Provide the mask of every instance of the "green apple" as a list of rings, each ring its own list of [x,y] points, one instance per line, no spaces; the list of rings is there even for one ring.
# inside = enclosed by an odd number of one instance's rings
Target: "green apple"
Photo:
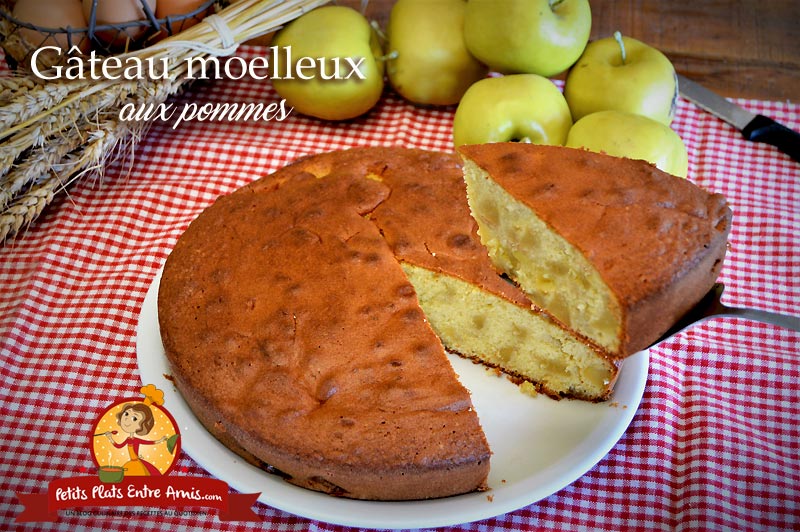
[[[312,10],[294,20],[276,34],[272,41],[273,60],[279,75],[271,80],[277,93],[299,113],[328,120],[344,120],[359,116],[371,109],[381,97],[384,85],[382,51],[377,35],[365,17],[354,9],[344,6],[326,6]]]
[[[550,79],[534,74],[513,74],[504,76],[485,78],[475,83],[467,90],[456,109],[453,125],[454,145],[512,141],[532,142],[538,144],[563,145],[572,123],[570,112],[562,93]]]
[[[677,100],[677,81],[674,67],[667,57],[658,50],[638,40],[621,36],[618,31],[614,37],[603,38],[589,43],[581,57],[570,70],[565,82],[564,93],[575,120],[597,111],[614,109],[647,116],[667,125],[672,124]]]
[[[466,48],[463,35],[464,15],[466,7],[466,0],[398,0],[391,10],[387,28],[388,41],[386,70],[390,83],[401,96],[414,103],[434,105],[455,105],[470,85],[486,76],[488,69],[470,54]]]
[[[580,56],[588,42],[591,28],[591,12],[588,0],[468,0],[464,26],[464,34],[467,47],[474,56],[494,70],[505,73],[533,73],[548,77],[553,76],[568,69]]]
[[[631,113],[613,110],[607,110],[586,115],[573,124],[567,136],[566,146],[586,149],[620,157],[646,160],[664,171],[680,177],[686,177],[688,170],[688,157],[687,150],[680,136],[667,125],[647,117]]]

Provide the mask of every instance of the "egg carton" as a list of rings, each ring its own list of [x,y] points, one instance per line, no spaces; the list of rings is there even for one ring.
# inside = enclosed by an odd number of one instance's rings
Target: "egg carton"
[[[102,57],[146,47],[167,36],[176,34],[210,14],[228,5],[229,0],[208,0],[189,13],[158,19],[146,0],[139,0],[146,19],[130,22],[100,25],[96,23],[97,0],[93,0],[87,27],[81,28],[64,27],[54,28],[45,28],[12,17],[13,6],[16,0],[0,0],[0,45],[5,51],[7,61],[12,70],[30,70],[33,53],[43,46],[58,46],[63,52],[48,50],[37,54],[37,68],[43,69],[59,64],[66,64],[70,50],[93,51]],[[32,30],[40,35],[34,36],[33,32],[24,30]]]

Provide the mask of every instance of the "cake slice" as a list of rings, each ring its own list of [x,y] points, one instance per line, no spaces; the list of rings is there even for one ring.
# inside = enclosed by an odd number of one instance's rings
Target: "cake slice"
[[[540,391],[554,398],[569,397],[596,401],[608,398],[618,374],[618,364],[608,352],[570,330],[547,312],[532,305],[530,299],[517,287],[498,274],[477,234],[477,226],[467,205],[462,162],[456,154],[397,148],[364,148],[313,156],[292,165],[321,177],[347,173],[384,184],[392,193],[369,213],[369,219],[376,225],[413,285],[427,320],[448,350],[503,371],[519,382],[527,381]]]
[[[613,157],[571,148],[514,143],[461,146],[469,205],[479,228],[478,232],[495,266],[516,282],[536,304],[544,308],[573,329],[622,358],[649,346],[710,289],[721,270],[731,224],[731,211],[722,195],[709,193],[689,181],[663,172],[646,162]]]
[[[467,203],[462,164],[456,154],[404,151],[404,157],[414,162],[389,166],[382,173],[381,178],[392,190],[392,195],[372,212],[371,218],[378,227],[414,286],[421,306],[432,327],[449,350],[503,371],[519,380],[531,383],[540,391],[555,398],[568,397],[602,401],[609,396],[618,373],[618,365],[607,352],[569,330],[549,313],[532,305],[530,299],[517,287],[498,274],[477,234],[477,225],[471,215]]]

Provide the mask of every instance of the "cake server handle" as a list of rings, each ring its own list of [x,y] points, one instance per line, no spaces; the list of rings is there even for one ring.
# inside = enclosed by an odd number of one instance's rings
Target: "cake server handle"
[[[649,347],[651,347],[664,341],[671,337],[696,324],[701,323],[715,317],[738,317],[779,326],[796,331],[800,331],[800,318],[794,316],[756,309],[725,306],[720,300],[725,286],[721,283],[716,283],[706,295],[665,333]]]

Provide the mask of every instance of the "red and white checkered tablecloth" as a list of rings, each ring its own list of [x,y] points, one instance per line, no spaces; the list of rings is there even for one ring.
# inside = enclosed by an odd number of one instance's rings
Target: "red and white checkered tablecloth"
[[[406,103],[388,92],[369,115],[347,123],[328,123],[293,115],[284,122],[185,123],[173,130],[171,123],[155,122],[136,150],[131,167],[115,162],[100,180],[84,180],[59,197],[29,229],[0,248],[0,436],[0,529],[8,529],[24,507],[15,494],[41,492],[50,481],[66,475],[88,474],[94,467],[85,442],[100,411],[119,397],[137,396],[141,385],[137,367],[135,329],[145,294],[173,245],[192,219],[216,198],[305,154],[362,145],[396,145],[450,151],[452,109],[422,109]],[[495,518],[455,528],[466,530],[532,529],[551,530],[787,530],[800,528],[800,333],[738,319],[717,319],[693,328],[651,351],[650,372],[643,400],[629,429],[608,455],[579,480],[542,501]],[[722,275],[726,303],[800,315],[800,165],[770,146],[745,142],[736,130],[682,100],[673,126],[689,147],[691,180],[728,198],[734,213],[729,253]],[[170,529],[256,530],[340,530],[344,527],[304,519],[257,503],[253,507],[264,523],[223,523],[211,514],[109,521],[80,515],[61,515],[55,524],[35,523],[27,529],[157,530]],[[253,102],[278,100],[268,81],[245,80],[198,83],[175,102]],[[742,106],[800,130],[800,104],[738,100]],[[184,452],[176,464],[182,475],[210,476]],[[259,49],[243,48],[246,57]]]

